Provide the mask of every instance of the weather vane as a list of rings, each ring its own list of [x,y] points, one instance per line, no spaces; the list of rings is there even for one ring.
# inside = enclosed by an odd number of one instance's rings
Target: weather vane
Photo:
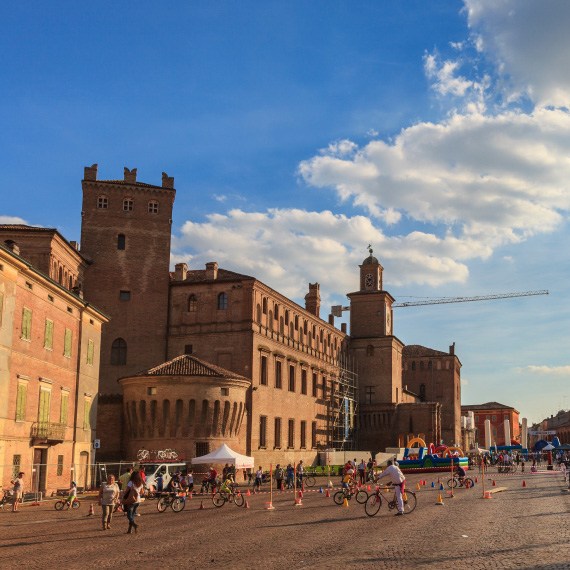
[[[367,247],[368,250],[370,255],[372,255],[373,251],[371,244],[370,243]]]

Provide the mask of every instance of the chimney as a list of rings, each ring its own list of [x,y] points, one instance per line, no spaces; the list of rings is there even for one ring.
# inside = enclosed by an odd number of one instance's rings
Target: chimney
[[[334,326],[334,315],[330,314],[329,313],[328,319],[328,323]]]
[[[70,245],[77,251],[79,251],[79,243],[76,241],[69,241]]]
[[[98,165],[94,164],[90,167],[84,167],[84,180],[96,181],[97,179],[97,173]]]
[[[174,179],[173,177],[169,177],[165,172],[162,172],[162,187],[165,188],[173,189],[174,187]]]
[[[124,167],[124,181],[130,183],[136,183],[137,171],[136,167],[130,170],[128,168]]]
[[[455,353],[455,343],[454,341],[452,345],[450,345],[449,350],[450,355],[452,355],[452,357]]]
[[[317,283],[313,284],[309,283],[309,291],[305,298],[305,306],[306,310],[318,317],[320,316],[320,292],[319,294],[320,285]]]
[[[187,275],[188,265],[185,263],[179,263],[175,265],[175,279],[178,281],[182,281],[186,280]]]
[[[9,239],[4,241],[4,243],[6,247],[16,255],[20,255],[20,249],[18,245],[15,241]]]
[[[206,279],[209,280],[216,280],[218,275],[218,263],[216,262],[210,262],[206,263]]]
[[[345,334],[347,333],[347,323],[341,323],[341,332]]]

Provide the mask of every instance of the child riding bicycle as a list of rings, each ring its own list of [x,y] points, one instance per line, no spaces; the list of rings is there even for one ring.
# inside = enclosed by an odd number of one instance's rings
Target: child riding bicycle
[[[77,499],[77,485],[75,481],[73,481],[70,488],[68,497],[67,497],[66,501],[69,505],[73,505],[73,501]]]

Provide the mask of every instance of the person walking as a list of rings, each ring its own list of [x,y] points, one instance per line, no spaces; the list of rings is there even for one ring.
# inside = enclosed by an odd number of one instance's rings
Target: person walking
[[[364,459],[363,458],[358,466],[358,470],[359,482],[362,486],[365,482],[366,474],[366,463]]]
[[[296,467],[297,473],[297,484],[303,491],[303,479],[304,471],[303,460],[300,460]]]
[[[11,483],[13,486],[13,499],[12,512],[18,512],[18,504],[22,501],[24,484],[23,478],[25,474],[23,472],[19,472],[17,476]]]
[[[108,474],[107,481],[102,483],[99,492],[99,503],[102,508],[102,529],[106,530],[111,528],[112,515],[114,510],[115,505],[118,500],[120,491],[113,474]]]
[[[138,529],[138,525],[134,520],[137,515],[137,510],[141,501],[141,497],[143,492],[144,486],[140,471],[134,471],[127,485],[127,489],[123,498],[123,503],[127,510],[127,516],[129,523],[129,525],[127,533],[131,534],[134,530],[135,534]]]
[[[130,467],[128,470],[119,477],[119,486],[123,493],[126,491],[129,480],[130,481],[133,471],[133,467]]]
[[[280,464],[277,464],[276,467],[274,476],[276,480],[277,490],[282,491],[283,491],[283,485],[284,471]]]
[[[286,480],[287,488],[291,490],[294,486],[294,469],[291,463],[289,463],[286,469]]]
[[[259,468],[256,472],[255,477],[254,488],[254,492],[260,491],[262,483],[263,475],[262,466],[259,466]]]

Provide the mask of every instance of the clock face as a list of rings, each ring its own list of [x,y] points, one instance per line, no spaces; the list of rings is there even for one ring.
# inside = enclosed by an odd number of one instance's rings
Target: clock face
[[[374,278],[372,274],[370,273],[369,273],[365,275],[365,286],[366,288],[370,288],[373,286],[374,282]]]

